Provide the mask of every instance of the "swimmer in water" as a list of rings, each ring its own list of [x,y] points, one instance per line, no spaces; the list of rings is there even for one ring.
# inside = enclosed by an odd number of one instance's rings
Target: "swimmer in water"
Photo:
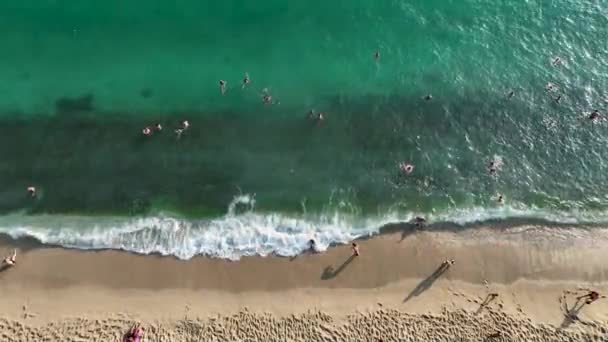
[[[494,161],[490,161],[487,168],[488,168],[488,172],[493,175],[496,174],[497,170],[497,166],[495,162]]]
[[[184,129],[180,128],[176,129],[175,130],[176,138],[179,140],[181,137],[184,131]]]
[[[402,161],[399,165],[399,168],[402,173],[406,175],[408,175],[412,173],[414,169],[414,166],[410,164],[403,162]]]
[[[264,104],[272,104],[272,96],[268,94],[264,94],[262,97],[262,100]]]
[[[317,115],[316,120],[317,124],[321,124],[324,120],[324,113],[321,112]]]
[[[561,100],[562,96],[563,95],[559,95],[553,100],[558,104],[559,104]]]
[[[32,197],[35,197],[36,195],[36,188],[34,186],[31,186],[27,187],[27,189],[28,194]]]
[[[262,91],[262,102],[265,104],[273,104],[272,100],[272,96],[267,88],[264,88]]]
[[[558,57],[554,58],[554,59],[552,63],[553,66],[556,66],[561,65],[561,59]]]
[[[501,195],[499,194],[497,198],[497,202],[500,204],[503,204],[504,203],[504,199],[503,195]]]
[[[431,98],[433,98],[431,94],[428,94],[422,98],[426,101],[429,101],[433,99]]]
[[[545,90],[548,91],[552,91],[556,90],[556,88],[554,84],[550,82],[548,82],[545,86]]]
[[[249,77],[248,73],[245,73],[244,80],[243,78],[242,85],[242,89],[243,89],[249,85],[251,81]]]
[[[145,136],[150,136],[152,135],[152,131],[151,127],[147,126],[144,129],[143,127],[142,134]]]
[[[221,95],[224,95],[226,91],[226,84],[227,82],[223,80],[220,80],[219,83]]]
[[[183,120],[181,123],[183,131],[184,130],[188,129],[190,125],[188,120]]]
[[[162,125],[159,123],[158,122],[155,126],[156,130],[158,131],[162,131]]]
[[[591,112],[587,118],[587,119],[591,121],[597,121],[604,118],[600,113],[598,110],[594,110],[592,113]]]
[[[374,54],[374,59],[377,61],[379,61],[380,57],[380,51],[377,49]]]
[[[510,90],[507,94],[506,97],[507,95],[507,99],[511,99],[515,94],[514,90]]]

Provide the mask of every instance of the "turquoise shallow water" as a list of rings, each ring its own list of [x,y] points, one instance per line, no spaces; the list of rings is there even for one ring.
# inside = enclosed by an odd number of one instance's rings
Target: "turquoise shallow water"
[[[561,221],[604,221],[608,198],[603,190],[608,186],[606,125],[578,119],[595,109],[608,113],[607,10],[600,2],[555,1],[551,2],[427,1],[313,1],[297,3],[276,0],[256,1],[187,1],[134,3],[39,0],[0,4],[0,38],[3,48],[0,60],[0,210],[0,230],[13,234],[32,234],[48,242],[85,247],[111,247],[188,256],[201,252],[231,257],[249,253],[277,251],[275,239],[299,249],[310,234],[322,234],[327,244],[372,231],[387,220],[405,220],[416,214],[444,220],[473,221],[477,219],[531,215]],[[254,229],[252,234],[203,248],[213,228],[234,233]],[[166,231],[185,226],[198,237],[186,254],[173,239],[190,240],[192,235],[165,236]],[[140,135],[142,127],[161,121],[166,130],[147,139]],[[193,125],[178,142],[171,131],[186,117]],[[310,108],[325,113],[326,121],[320,126],[305,119]],[[505,163],[496,176],[487,175],[486,164],[497,157]],[[397,164],[403,160],[416,165],[412,176],[399,175]],[[230,203],[256,213],[226,218]],[[89,237],[76,240],[66,237],[88,229],[103,221]],[[260,96],[265,87],[280,104],[264,105]],[[26,198],[23,190],[32,183],[40,190],[37,199]],[[217,81],[228,81],[227,93],[221,97]],[[251,86],[240,89],[244,73],[251,75]],[[505,195],[506,205],[496,205],[496,195]],[[557,86],[555,93],[544,90],[549,81]],[[118,231],[107,238],[100,238],[99,232]],[[564,61],[558,67],[551,64],[556,55]],[[516,95],[509,100],[505,95],[512,88]],[[376,62],[373,55],[377,48],[382,56]],[[168,216],[180,223],[162,221]],[[432,101],[421,99],[431,92]]]

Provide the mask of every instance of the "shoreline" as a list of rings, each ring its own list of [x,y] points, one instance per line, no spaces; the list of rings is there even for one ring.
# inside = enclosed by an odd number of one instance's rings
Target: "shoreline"
[[[382,234],[358,241],[362,255],[351,260],[349,245],[335,246],[322,253],[301,255],[295,258],[277,257],[245,257],[238,261],[198,257],[185,261],[172,257],[141,255],[118,251],[83,251],[36,245],[31,242],[0,240],[0,252],[7,254],[15,245],[18,249],[17,267],[0,272],[0,290],[3,294],[3,322],[0,326],[0,336],[15,324],[45,336],[56,326],[74,326],[75,322],[88,322],[100,331],[116,326],[106,333],[109,341],[117,340],[117,330],[127,329],[130,322],[141,321],[144,325],[161,329],[150,334],[163,341],[162,336],[187,336],[177,328],[186,322],[204,330],[225,319],[224,327],[234,315],[242,315],[252,335],[257,323],[270,327],[296,324],[288,320],[297,317],[308,324],[302,331],[302,342],[324,324],[337,335],[340,330],[363,341],[352,322],[375,317],[383,321],[399,316],[403,327],[439,319],[435,324],[461,329],[463,340],[469,340],[501,321],[515,331],[521,327],[534,328],[549,341],[552,333],[562,336],[604,336],[600,327],[608,325],[608,300],[603,299],[582,308],[578,315],[580,320],[560,329],[575,298],[589,288],[608,294],[608,270],[603,260],[608,242],[608,231],[601,229],[585,229],[524,225],[510,228],[480,227],[459,231],[386,231]],[[456,265],[438,276],[433,275],[443,260],[456,259]],[[424,336],[449,336],[434,330],[412,330],[422,341]],[[489,293],[499,293],[497,300],[486,307],[480,305]],[[7,333],[8,341],[26,341],[27,337]],[[384,332],[392,338],[400,329],[394,327]],[[236,338],[217,333],[217,338]],[[325,323],[320,317],[329,317],[330,323]],[[282,340],[273,334],[268,340]]]

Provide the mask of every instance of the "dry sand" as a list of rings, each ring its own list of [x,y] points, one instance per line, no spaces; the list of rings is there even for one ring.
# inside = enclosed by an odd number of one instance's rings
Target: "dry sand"
[[[145,341],[608,341],[608,298],[586,306],[575,298],[590,289],[608,294],[608,230],[598,228],[548,227],[524,224],[505,227],[476,227],[455,232],[448,230],[414,232],[393,227],[389,232],[360,242],[361,257],[351,258],[348,246],[335,247],[323,253],[302,255],[296,258],[252,257],[233,262],[202,257],[183,262],[171,257],[141,256],[115,251],[88,252],[45,247],[30,242],[5,240],[0,242],[0,253],[9,254],[13,247],[18,247],[18,266],[0,271],[0,341],[118,341],[133,322],[142,322],[146,328]],[[441,262],[450,257],[457,263],[445,272],[436,272]],[[489,293],[499,294],[493,300]]]

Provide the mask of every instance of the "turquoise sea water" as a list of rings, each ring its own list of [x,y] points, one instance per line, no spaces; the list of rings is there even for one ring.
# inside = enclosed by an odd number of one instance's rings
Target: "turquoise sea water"
[[[302,249],[312,235],[324,246],[377,230],[382,223],[422,215],[434,220],[466,222],[484,219],[529,216],[572,222],[605,222],[608,205],[607,187],[608,123],[579,120],[595,109],[608,113],[608,8],[598,1],[408,1],[190,1],[105,2],[40,0],[0,3],[0,213],[0,231],[14,235],[32,235],[46,242],[82,248],[121,248],[148,253],[156,251],[186,257],[201,253],[230,257],[259,253],[292,254]],[[143,138],[141,129],[160,121],[166,129]],[[495,158],[504,162],[496,177],[487,174],[486,165]],[[172,131],[186,118],[192,125],[178,141]],[[311,108],[326,115],[322,126],[306,119]],[[416,166],[411,176],[400,175],[397,165],[404,160]],[[260,95],[265,87],[278,103],[264,106]],[[39,192],[35,200],[25,195],[27,185],[35,185]],[[228,81],[226,95],[220,95],[218,80]],[[251,77],[250,87],[240,88],[245,73]],[[497,194],[505,195],[505,205],[496,204]],[[562,65],[552,66],[553,58],[560,56]],[[557,91],[544,90],[549,81]],[[421,99],[431,93],[432,101]]]

